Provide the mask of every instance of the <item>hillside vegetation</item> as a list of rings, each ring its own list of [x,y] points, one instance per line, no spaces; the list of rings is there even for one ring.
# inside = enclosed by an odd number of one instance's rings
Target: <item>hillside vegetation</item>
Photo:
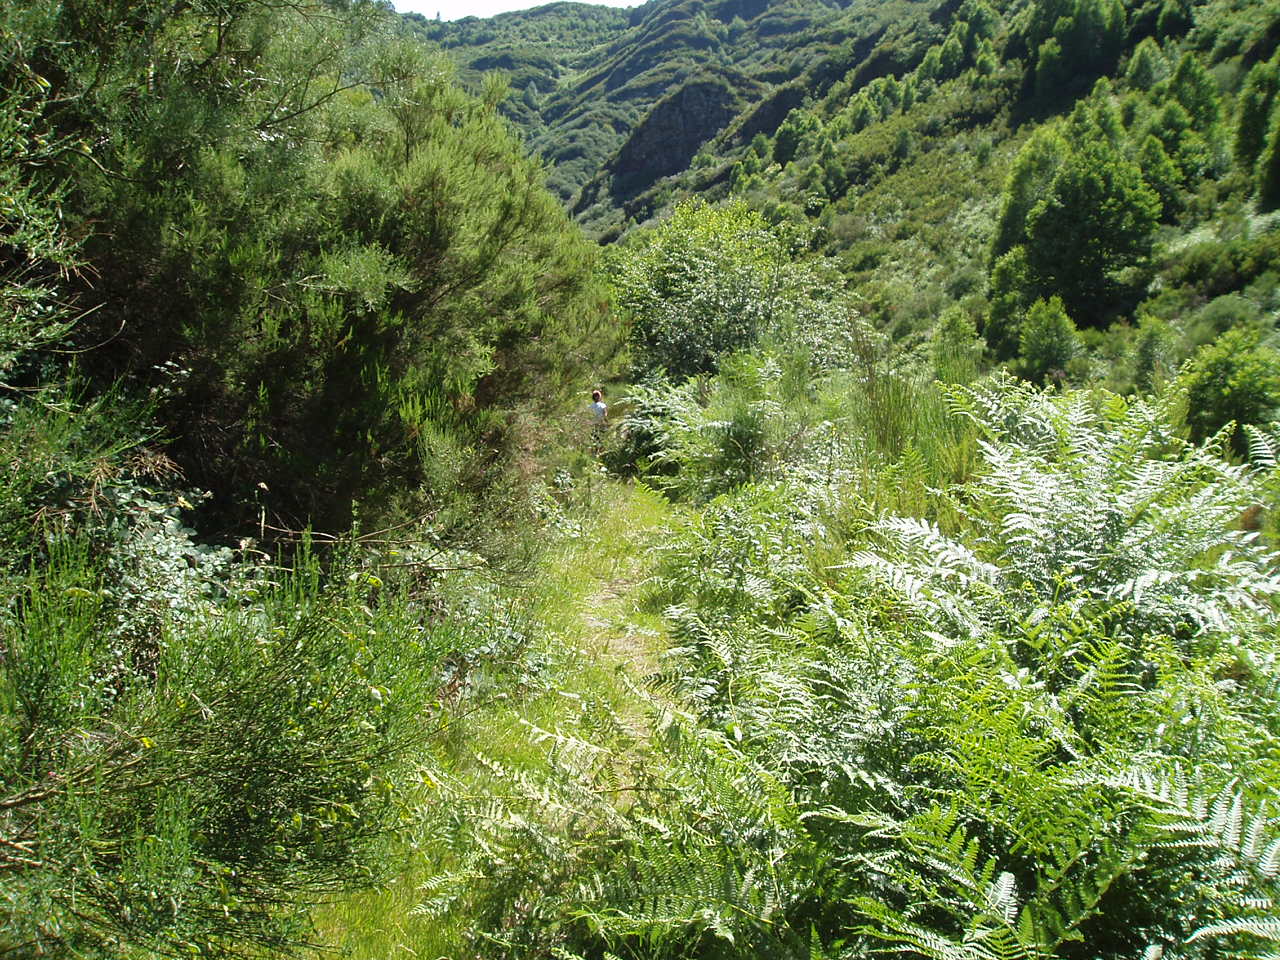
[[[944,958],[948,960],[1241,960],[1280,956],[1280,337],[1280,121],[1277,11],[1244,0],[868,2],[656,0],[624,13],[564,3],[489,20],[431,23],[364,0],[159,0],[31,4],[0,1],[0,619],[0,956],[74,958],[342,956],[588,960]],[[591,388],[604,388],[610,416],[596,425],[585,407]]]

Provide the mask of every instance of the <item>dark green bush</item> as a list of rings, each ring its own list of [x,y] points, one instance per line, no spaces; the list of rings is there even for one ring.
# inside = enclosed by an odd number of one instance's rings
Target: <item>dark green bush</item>
[[[1075,325],[1068,315],[1060,298],[1054,297],[1047,301],[1037,300],[1029,309],[1020,329],[1017,368],[1020,374],[1038,385],[1044,385],[1047,381],[1063,379],[1071,361],[1081,349]]]
[[[1276,418],[1280,400],[1280,354],[1260,342],[1259,332],[1255,328],[1241,327],[1229,330],[1213,343],[1202,348],[1189,364],[1180,379],[1187,394],[1187,423],[1194,441],[1203,441],[1215,435],[1229,423],[1237,425],[1231,442],[1239,453],[1247,452],[1247,437],[1240,428],[1247,424],[1265,424]]]

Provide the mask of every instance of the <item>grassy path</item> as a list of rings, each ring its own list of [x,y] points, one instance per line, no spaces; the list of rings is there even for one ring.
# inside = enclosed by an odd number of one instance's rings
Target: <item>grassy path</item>
[[[533,658],[546,665],[536,686],[525,686],[519,677],[507,676],[486,680],[486,689],[472,692],[484,705],[464,700],[447,736],[430,745],[422,763],[417,801],[425,823],[440,800],[435,788],[442,776],[474,796],[496,787],[489,772],[491,763],[535,773],[547,765],[547,748],[536,731],[555,729],[585,703],[606,704],[638,739],[648,735],[649,711],[638,691],[656,669],[667,642],[659,616],[641,609],[642,584],[648,575],[649,549],[668,526],[671,509],[664,499],[641,486],[599,481],[590,492],[591,514],[549,548],[537,578],[517,599],[539,627]],[[425,898],[423,883],[448,862],[440,844],[410,818],[404,839],[403,867],[397,879],[382,889],[360,894],[323,908],[317,918],[322,941],[354,960],[389,960],[400,957],[459,960],[476,956],[463,945],[469,918],[453,913],[446,921],[414,912]]]

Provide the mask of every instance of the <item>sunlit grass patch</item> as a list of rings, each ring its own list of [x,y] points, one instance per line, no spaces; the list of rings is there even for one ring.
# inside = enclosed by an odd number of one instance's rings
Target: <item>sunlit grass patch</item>
[[[534,624],[530,646],[519,661],[537,668],[528,676],[501,664],[483,670],[455,705],[442,733],[423,749],[417,779],[406,787],[406,822],[401,847],[391,855],[403,858],[398,877],[383,886],[325,906],[316,915],[321,940],[355,960],[403,956],[463,958],[478,955],[470,935],[484,905],[461,900],[447,910],[428,909],[435,894],[431,878],[470,870],[456,855],[456,832],[468,829],[467,817],[484,814],[482,798],[505,793],[507,776],[533,780],[548,773],[555,731],[588,730],[593,740],[615,744],[620,756],[633,754],[647,732],[647,709],[641,690],[646,675],[654,671],[664,639],[660,617],[637,607],[637,587],[648,574],[649,549],[664,529],[671,509],[662,496],[642,486],[618,484],[599,475],[590,475],[591,489],[576,491],[587,506],[563,535],[548,545],[533,582],[511,588],[527,601],[526,617]],[[491,879],[480,871],[474,878],[476,895],[482,898]],[[555,810],[528,810],[526,815],[556,821]]]

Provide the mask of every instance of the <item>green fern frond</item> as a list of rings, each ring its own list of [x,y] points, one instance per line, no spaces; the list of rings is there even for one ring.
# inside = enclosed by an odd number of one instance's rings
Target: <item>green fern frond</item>
[[[1280,944],[1280,919],[1265,919],[1251,918],[1242,920],[1217,923],[1204,926],[1194,931],[1187,942],[1195,942],[1205,938],[1245,935]]]

